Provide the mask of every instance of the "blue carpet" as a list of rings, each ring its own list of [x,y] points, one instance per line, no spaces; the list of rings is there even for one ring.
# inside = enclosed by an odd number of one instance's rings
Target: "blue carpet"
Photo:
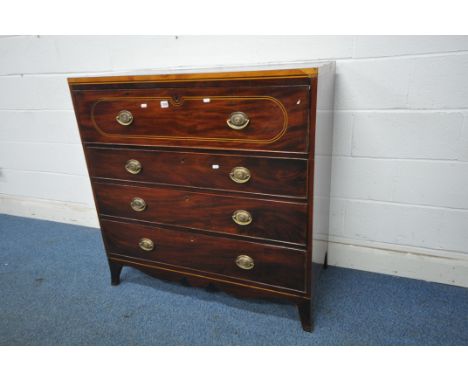
[[[468,345],[468,289],[333,267],[322,273],[317,298],[315,328],[313,334],[302,331],[295,306],[258,300],[243,300],[218,292],[212,292],[157,280],[131,268],[123,268],[120,286],[112,287],[100,234],[97,229],[4,215],[0,216],[0,345],[445,345]]]

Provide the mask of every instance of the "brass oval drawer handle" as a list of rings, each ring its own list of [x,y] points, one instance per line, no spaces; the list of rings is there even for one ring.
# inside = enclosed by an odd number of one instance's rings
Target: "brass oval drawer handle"
[[[125,167],[126,171],[132,174],[136,174],[140,173],[142,169],[142,165],[141,164],[138,160],[132,159],[131,159],[126,162]]]
[[[252,216],[248,211],[244,210],[237,210],[233,213],[232,217],[233,221],[237,224],[243,226],[249,225],[252,221]]]
[[[147,206],[146,201],[145,203],[144,199],[138,197],[134,197],[130,203],[131,208],[135,211],[140,212],[145,210]]]
[[[122,110],[117,114],[116,119],[118,123],[124,126],[126,126],[130,125],[133,121],[133,116],[131,112],[127,110]]]
[[[250,270],[254,268],[254,261],[250,256],[244,255],[240,255],[236,258],[235,262],[238,267],[245,270]]]
[[[243,167],[236,167],[231,170],[231,171],[229,175],[232,181],[236,182],[237,183],[245,183],[249,181],[251,177],[251,173],[250,172],[247,168]]]
[[[152,251],[154,248],[154,243],[151,239],[147,238],[141,238],[139,242],[139,246],[142,250],[147,251]]]
[[[228,126],[232,129],[237,130],[241,130],[245,128],[249,123],[250,121],[248,117],[245,113],[238,111],[240,112],[235,112],[231,114],[228,120],[226,121]]]

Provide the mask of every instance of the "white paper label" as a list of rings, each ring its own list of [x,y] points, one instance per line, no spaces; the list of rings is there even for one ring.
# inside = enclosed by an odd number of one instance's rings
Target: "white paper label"
[[[164,100],[160,101],[160,104],[161,108],[168,108],[169,106],[169,102],[167,100]]]

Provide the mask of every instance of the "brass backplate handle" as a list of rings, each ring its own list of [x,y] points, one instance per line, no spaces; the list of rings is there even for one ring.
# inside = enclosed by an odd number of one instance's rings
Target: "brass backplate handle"
[[[237,210],[233,213],[232,217],[233,221],[237,224],[243,226],[249,225],[252,221],[252,216],[248,211],[244,210]]]
[[[237,183],[245,183],[249,181],[251,177],[251,173],[250,172],[247,168],[243,167],[236,167],[231,170],[231,171],[229,175],[232,181],[236,182]]]
[[[131,208],[135,211],[140,212],[145,210],[147,206],[147,205],[144,199],[138,197],[134,197],[130,203]]]
[[[126,171],[132,174],[136,174],[140,173],[142,169],[142,165],[141,164],[138,160],[132,159],[131,159],[126,162],[125,167]]]
[[[254,268],[254,261],[250,256],[244,255],[240,255],[236,258],[235,262],[238,267],[245,270],[250,270]]]
[[[152,251],[154,248],[154,243],[151,239],[147,238],[141,238],[139,242],[139,246],[142,250],[147,251]]]
[[[237,130],[241,130],[245,128],[249,123],[250,121],[248,117],[245,113],[239,111],[231,114],[227,121],[226,121],[228,126],[232,129]]]
[[[133,116],[131,112],[127,110],[122,110],[117,114],[116,119],[116,121],[120,124],[124,126],[126,126],[130,125],[133,121]]]

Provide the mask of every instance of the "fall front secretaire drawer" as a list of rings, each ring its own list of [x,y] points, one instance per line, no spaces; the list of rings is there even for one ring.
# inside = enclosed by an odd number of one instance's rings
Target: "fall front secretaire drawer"
[[[74,101],[83,141],[90,143],[110,143],[164,146],[192,146],[208,148],[215,147],[268,151],[307,152],[307,144],[309,93],[309,86],[258,87],[248,86],[225,88],[160,88],[145,90],[74,91]]]

